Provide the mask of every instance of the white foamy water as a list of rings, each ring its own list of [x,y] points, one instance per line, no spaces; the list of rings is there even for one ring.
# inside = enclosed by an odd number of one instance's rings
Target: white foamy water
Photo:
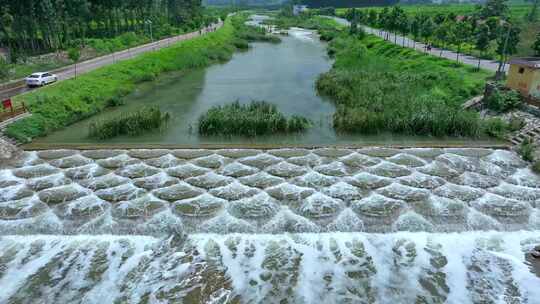
[[[375,232],[415,231],[438,232],[454,232],[484,230],[514,231],[540,229],[540,180],[515,153],[502,150],[478,149],[398,149],[376,148],[354,149],[279,149],[262,151],[249,149],[197,150],[54,150],[25,153],[24,157],[0,169],[0,234],[128,234],[162,236],[177,232],[196,233],[237,233]]]
[[[540,243],[540,179],[513,152],[484,149],[389,149],[385,148],[341,149],[324,148],[260,150],[242,149],[204,150],[54,150],[24,153],[22,158],[0,167],[0,303],[397,303],[540,303],[540,280],[534,272],[540,273],[540,264],[527,254]]]
[[[370,234],[352,233],[269,235],[247,235],[243,234],[217,235],[200,234],[184,238],[177,236],[162,239],[138,236],[5,236],[0,238],[0,303],[285,303],[536,303],[540,303],[540,279],[530,271],[525,255],[532,247],[540,242],[540,232],[476,232],[441,234],[415,233]]]

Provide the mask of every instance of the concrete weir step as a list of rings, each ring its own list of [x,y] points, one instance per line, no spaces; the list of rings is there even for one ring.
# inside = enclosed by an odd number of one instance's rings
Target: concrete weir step
[[[0,171],[0,185],[7,187],[0,206],[0,234],[110,234],[167,235],[176,231],[195,233],[271,233],[359,232],[382,233],[401,231],[456,232],[489,229],[505,231],[528,230],[540,227],[540,213],[534,208],[540,197],[540,177],[534,174],[515,152],[500,149],[476,148],[409,148],[397,149],[369,147],[358,149],[276,149],[264,150],[244,149],[60,150],[25,151],[19,159]]]

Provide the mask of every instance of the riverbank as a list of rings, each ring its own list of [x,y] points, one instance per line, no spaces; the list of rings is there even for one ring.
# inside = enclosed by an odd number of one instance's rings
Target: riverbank
[[[33,113],[32,117],[21,120],[9,126],[6,131],[7,135],[21,142],[29,142],[32,138],[44,135],[102,111],[106,108],[116,105],[118,100],[130,93],[138,83],[155,79],[159,74],[169,71],[188,70],[209,65],[213,63],[228,60],[234,51],[235,29],[229,17],[221,29],[207,35],[178,43],[168,48],[151,53],[145,54],[139,57],[98,69],[82,76],[14,98],[16,102],[23,100]]]

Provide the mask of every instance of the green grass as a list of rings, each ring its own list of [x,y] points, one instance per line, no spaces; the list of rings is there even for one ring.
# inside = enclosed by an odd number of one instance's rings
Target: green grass
[[[141,134],[148,131],[162,128],[169,121],[170,117],[169,113],[162,113],[158,107],[145,107],[133,112],[124,113],[115,117],[95,122],[89,125],[89,137],[97,139],[107,139],[122,135],[126,135],[133,136]]]
[[[202,135],[218,135],[231,136],[235,135],[246,136],[254,136],[281,133],[292,133],[304,131],[310,126],[309,120],[300,116],[293,116],[288,118],[278,110],[276,106],[264,101],[253,101],[249,104],[240,104],[238,101],[224,106],[214,106],[199,118],[198,132]]]
[[[260,27],[253,26],[249,26],[244,23],[244,18],[233,19],[234,26],[237,30],[238,41],[253,42],[263,42],[280,43],[281,39],[275,35],[267,34],[265,29]]]
[[[29,142],[33,137],[43,136],[102,111],[114,101],[130,93],[138,83],[155,79],[159,74],[170,71],[186,70],[208,66],[213,63],[228,60],[232,55],[235,49],[233,42],[237,39],[234,27],[229,19],[222,28],[215,32],[191,40],[180,42],[168,48],[145,54],[135,58],[104,67],[72,79],[22,95],[15,97],[15,102],[24,101],[30,108],[33,116],[18,121],[10,125],[6,131],[7,135],[21,142]]]
[[[483,121],[476,112],[462,110],[460,105],[470,98],[481,93],[486,79],[490,74],[485,71],[477,71],[473,68],[444,59],[427,55],[408,48],[403,48],[373,36],[368,36],[362,40],[343,34],[331,42],[329,48],[335,55],[336,61],[331,71],[320,76],[317,82],[317,88],[319,93],[330,97],[337,105],[337,110],[333,117],[334,127],[338,132],[369,134],[384,132],[417,135],[478,137],[483,135],[500,136],[506,130],[506,125],[498,119]]]

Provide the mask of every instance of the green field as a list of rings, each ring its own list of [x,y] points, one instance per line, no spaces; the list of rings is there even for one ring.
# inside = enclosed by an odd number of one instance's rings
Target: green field
[[[430,5],[426,4],[427,5],[403,5],[401,6],[407,14],[414,15],[421,14],[433,16],[440,13],[445,14],[453,13],[456,15],[471,15],[476,9],[477,5],[473,4],[434,4]],[[523,19],[530,10],[532,6],[531,3],[521,2],[509,2],[510,16],[514,19]],[[367,10],[374,9],[380,12],[384,7],[364,7],[358,9],[363,10]],[[344,14],[347,9],[337,9],[336,14]]]

